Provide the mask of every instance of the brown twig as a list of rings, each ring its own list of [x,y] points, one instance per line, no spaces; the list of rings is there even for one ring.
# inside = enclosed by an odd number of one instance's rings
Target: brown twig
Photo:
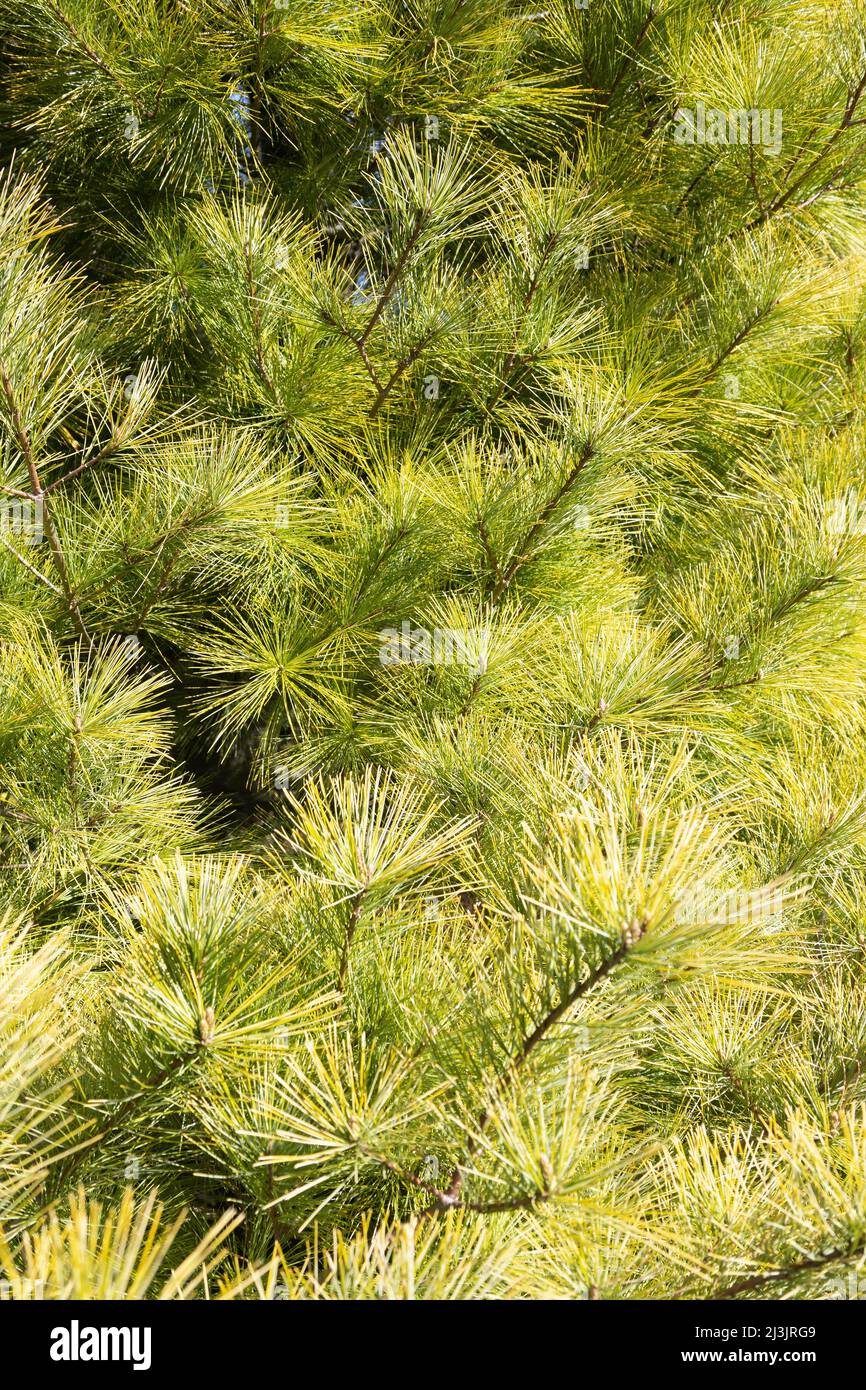
[[[516,575],[531,557],[531,548],[535,541],[594,453],[594,446],[586,442],[575,463],[560,486],[546,504],[540,515],[527,532],[519,549],[500,576],[494,588],[492,600],[495,604],[500,602]]]

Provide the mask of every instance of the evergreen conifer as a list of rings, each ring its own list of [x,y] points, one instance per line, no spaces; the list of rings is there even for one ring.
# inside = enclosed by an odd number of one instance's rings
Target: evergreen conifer
[[[866,0],[4,0],[0,25],[0,885],[0,1279],[13,1297],[825,1299],[866,1278]]]

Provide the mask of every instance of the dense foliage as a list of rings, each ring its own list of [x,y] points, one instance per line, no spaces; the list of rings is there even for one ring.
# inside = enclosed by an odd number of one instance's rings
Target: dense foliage
[[[855,1296],[866,1288],[866,183],[866,3],[862,0],[57,0],[4,0],[0,25],[0,771],[0,1271],[6,1296],[375,1298]]]

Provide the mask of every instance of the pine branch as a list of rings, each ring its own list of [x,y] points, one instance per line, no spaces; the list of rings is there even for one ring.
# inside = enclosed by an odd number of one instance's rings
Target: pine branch
[[[746,1277],[729,1284],[717,1287],[704,1297],[721,1301],[739,1297],[744,1294],[759,1292],[771,1288],[778,1283],[791,1281],[806,1274],[820,1271],[835,1263],[860,1257],[866,1250],[866,1240],[852,1248],[835,1250],[819,1257],[802,1261],[764,1273]]]
[[[409,234],[381,291],[369,319],[358,340],[359,350],[365,347],[371,335],[390,302],[422,236],[429,220],[429,213],[422,209],[417,209]]]
[[[492,600],[494,604],[498,604],[506,594],[512,582],[522,569],[532,558],[532,547],[538,539],[559,505],[574,485],[586,465],[594,455],[594,446],[587,442],[564,480],[545,505],[540,515],[526,533],[518,551],[501,572],[493,591]]]
[[[855,112],[866,89],[866,69],[850,95],[839,126],[822,149],[808,165],[799,177],[781,194],[769,204],[759,216],[748,223],[745,230],[750,231],[761,225],[769,218],[785,208],[796,196],[799,191],[821,165],[852,124]]]
[[[132,107],[140,115],[144,113],[140,102],[121,79],[80,33],[73,23],[55,0],[42,0],[46,7],[61,24],[81,53],[102,72],[105,77],[126,97]]]
[[[366,895],[366,891],[361,891],[353,898],[343,943],[338,972],[338,987],[340,991],[344,991],[348,972],[351,949]]]
[[[624,934],[622,944],[586,977],[578,982],[539,1022],[527,1036],[505,1070],[501,1072],[493,1086],[493,1097],[499,1096],[514,1079],[550,1031],[571,1008],[624,963],[633,947],[644,936],[648,923],[642,922]],[[494,1110],[489,1103],[480,1113],[463,1162],[455,1167],[447,1189],[437,1195],[436,1200],[423,1214],[434,1215],[457,1207],[482,1212],[513,1210],[528,1206],[550,1194],[544,1192],[518,1199],[516,1204],[475,1205],[461,1200],[465,1168],[474,1155],[483,1134],[493,1118]]]

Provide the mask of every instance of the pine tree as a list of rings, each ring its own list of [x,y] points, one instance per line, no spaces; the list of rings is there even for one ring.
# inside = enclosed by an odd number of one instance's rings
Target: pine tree
[[[866,486],[866,2],[841,0],[5,0],[0,25],[3,176],[0,193],[0,1250],[4,1297],[838,1298],[866,1284]]]

